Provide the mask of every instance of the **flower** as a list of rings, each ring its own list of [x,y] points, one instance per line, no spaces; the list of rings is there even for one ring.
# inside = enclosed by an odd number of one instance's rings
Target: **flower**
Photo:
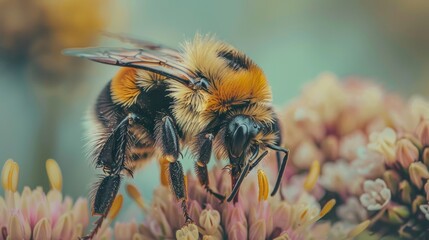
[[[386,128],[381,132],[375,132],[371,133],[370,137],[370,141],[367,148],[378,152],[382,154],[386,157],[386,161],[389,165],[395,161],[395,152],[396,134],[394,130],[390,128]]]
[[[62,186],[62,176],[61,171],[56,161],[50,159],[46,161],[47,174],[51,185],[51,189],[46,194],[40,186],[32,190],[26,186],[21,193],[17,193],[17,187],[19,171],[19,166],[14,160],[7,160],[3,166],[1,178],[3,187],[5,191],[5,196],[0,198],[0,229],[2,229],[2,236],[9,239],[76,239],[82,236],[89,223],[88,201],[83,198],[78,198],[74,203],[70,197],[64,197],[61,192]],[[103,231],[99,232],[95,239],[109,239],[108,234],[111,231],[106,223]],[[115,217],[109,211],[109,216],[112,220]]]
[[[332,213],[324,219],[330,220],[329,237],[337,236],[346,237],[342,232],[350,230],[359,221],[370,221],[367,227],[379,234],[403,238],[415,238],[424,233],[424,229],[429,229],[429,222],[420,220],[425,218],[425,213],[420,210],[429,200],[429,100],[415,95],[407,102],[399,96],[386,92],[374,84],[356,79],[351,79],[341,82],[331,75],[329,79],[324,75],[306,87],[303,94],[286,106],[279,116],[284,141],[282,145],[292,150],[288,167],[292,169],[282,185],[294,188],[298,179],[302,176],[302,172],[309,171],[312,160],[307,158],[313,156],[320,160],[320,177],[315,186],[322,190],[309,192],[321,203],[333,198],[339,202]],[[339,93],[340,103],[333,101],[336,97],[322,95],[330,93]],[[287,194],[291,194],[291,189],[282,191]],[[314,93],[315,89],[320,89],[320,93]],[[328,105],[333,109],[326,111]],[[270,156],[274,165],[275,159]],[[321,86],[322,81],[325,85]]]
[[[149,212],[139,229],[139,233],[145,238],[156,239],[173,238],[175,235],[177,239],[198,239],[199,234],[204,239],[263,239],[267,238],[272,239],[311,239],[315,237],[311,231],[319,219],[323,217],[336,205],[334,200],[327,202],[322,210],[314,197],[303,191],[295,202],[282,201],[279,196],[267,197],[268,189],[268,180],[263,172],[259,170],[256,177],[253,172],[247,177],[240,188],[238,202],[234,204],[227,202],[222,203],[204,190],[196,178],[190,174],[187,175],[188,197],[188,207],[190,216],[195,222],[191,224],[185,224],[181,211],[180,204],[178,204],[168,188],[164,186],[158,187],[155,191],[151,206],[146,206],[141,210]],[[232,191],[229,173],[215,166],[208,174],[211,181],[213,190],[224,193]],[[140,205],[138,200],[140,196],[132,195],[131,197]],[[310,178],[314,178],[317,173],[312,173]]]
[[[360,200],[363,206],[365,206],[368,210],[372,211],[375,210],[379,210],[386,206],[389,202],[391,198],[391,193],[390,189],[388,189],[384,180],[378,178],[374,181],[370,180],[366,180],[364,183],[364,189],[365,193],[360,196]]]
[[[2,0],[0,3],[0,34],[2,37],[0,40],[0,56],[5,62],[15,66],[19,65],[32,67],[33,72],[38,76],[39,80],[49,81],[48,80],[57,82],[64,78],[65,74],[71,71],[76,71],[76,67],[82,64],[78,61],[61,55],[61,51],[66,48],[89,45],[95,41],[99,35],[99,32],[106,26],[108,18],[103,10],[103,6],[109,5],[104,1],[98,0],[89,2],[78,0],[67,0],[57,1],[43,0],[32,2],[21,0]],[[76,16],[77,13],[79,18],[71,16]]]

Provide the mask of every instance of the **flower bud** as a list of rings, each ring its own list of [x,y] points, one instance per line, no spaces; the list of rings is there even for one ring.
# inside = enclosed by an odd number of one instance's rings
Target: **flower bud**
[[[412,163],[409,168],[409,173],[411,181],[416,185],[418,189],[421,189],[423,185],[422,179],[429,179],[429,172],[427,168],[423,163],[419,162],[414,162],[416,163]]]
[[[385,128],[382,132],[374,132],[370,134],[370,143],[368,144],[368,148],[372,150],[376,151],[384,155],[387,164],[394,164],[395,162],[395,151],[396,133],[393,129],[389,128]]]
[[[339,151],[339,143],[338,138],[332,135],[330,135],[322,141],[321,148],[327,158],[332,160],[336,160],[338,159]]]
[[[391,191],[394,196],[397,193],[399,186],[400,181],[402,180],[398,173],[392,170],[388,170],[383,173],[383,178],[387,186]]]
[[[403,168],[407,169],[411,163],[412,163],[418,160],[419,155],[419,151],[415,145],[408,139],[403,139],[399,140],[396,144],[396,154],[399,162]]]
[[[419,206],[425,203],[426,201],[424,197],[420,195],[419,195],[413,200],[412,205],[412,213],[415,214],[418,210]]]
[[[420,141],[423,146],[429,146],[429,120],[427,119],[423,120],[422,120],[417,127],[416,132],[418,137]]]
[[[392,223],[397,224],[402,224],[406,218],[408,218],[410,214],[408,207],[404,206],[392,206],[394,207],[390,207],[387,212],[389,221]]]
[[[73,233],[73,229],[74,225],[73,218],[71,213],[69,213],[63,215],[59,218],[52,231],[52,238],[55,239],[71,239]]]
[[[190,225],[186,225],[180,229],[176,231],[176,239],[181,240],[198,240],[199,236],[198,229],[196,225],[194,224],[188,224]]]
[[[423,151],[422,156],[423,163],[428,167],[429,167],[429,148],[425,148]]]
[[[412,190],[410,185],[408,181],[404,180],[399,184],[399,187],[401,199],[403,202],[408,204],[411,203],[411,192]]]
[[[86,199],[82,198],[78,198],[75,203],[72,210],[73,219],[77,222],[81,223],[82,224],[82,228],[86,228],[89,224],[89,219],[88,202]]]
[[[226,239],[236,240],[247,239],[247,228],[242,223],[238,222],[232,224],[228,232],[228,238]]]
[[[220,224],[220,215],[218,211],[216,210],[208,209],[206,209],[201,212],[199,219],[200,226],[204,228],[206,234],[210,235],[214,235],[218,230],[218,228]]]
[[[33,236],[34,240],[42,240],[51,239],[52,232],[50,224],[47,218],[42,218],[44,219],[39,220],[35,226],[33,232]]]
[[[29,223],[25,220],[20,212],[16,214],[13,213],[9,220],[8,228],[9,234],[10,239],[30,239],[31,235],[31,229]]]
[[[265,239],[266,237],[266,233],[267,229],[266,228],[266,224],[264,220],[261,219],[256,222],[252,224],[249,230],[249,240],[254,240]]]

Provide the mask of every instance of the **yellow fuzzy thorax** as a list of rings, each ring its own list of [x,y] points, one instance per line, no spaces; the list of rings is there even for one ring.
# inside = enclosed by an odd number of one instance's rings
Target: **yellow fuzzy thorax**
[[[242,53],[226,43],[221,42],[209,35],[205,36],[197,35],[192,42],[185,43],[183,56],[184,62],[190,69],[194,69],[201,73],[211,81],[209,89],[210,94],[205,105],[205,115],[217,115],[227,113],[232,110],[234,106],[241,105],[247,105],[255,103],[269,106],[272,100],[271,90],[267,80],[262,70]],[[233,69],[229,67],[227,62],[219,56],[219,52],[230,52],[242,56],[248,64],[248,68],[238,69]],[[272,121],[272,116],[256,114],[258,117],[262,117],[261,122]]]
[[[222,79],[215,81],[211,90],[211,94],[207,104],[207,108],[209,111],[223,113],[230,111],[234,105],[239,105],[257,103],[263,104],[264,103],[271,103],[271,91],[263,72],[256,66],[251,66],[250,69],[237,71],[231,70],[225,73]]]

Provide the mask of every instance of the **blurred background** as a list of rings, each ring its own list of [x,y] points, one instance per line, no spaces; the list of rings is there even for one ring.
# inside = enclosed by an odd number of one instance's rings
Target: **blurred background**
[[[47,158],[55,158],[63,169],[64,183],[63,192],[74,197],[87,195],[90,186],[97,174],[85,155],[85,137],[83,123],[86,111],[90,108],[101,89],[113,75],[118,68],[63,56],[60,51],[64,48],[94,46],[125,46],[125,44],[102,36],[101,31],[120,33],[177,47],[184,40],[192,38],[196,32],[215,33],[218,38],[230,43],[245,52],[263,68],[272,86],[275,106],[283,105],[300,93],[302,86],[324,72],[329,71],[341,78],[357,76],[375,81],[386,88],[407,96],[414,94],[428,95],[429,89],[429,0],[367,0],[356,2],[337,0],[315,1],[189,1],[156,1],[134,0],[127,1],[77,0],[0,0],[0,163],[12,158],[20,164],[20,190],[24,185],[49,187],[43,164]],[[150,166],[137,174],[132,182],[138,185],[145,198],[149,200],[153,189],[158,183],[159,170],[154,160]]]

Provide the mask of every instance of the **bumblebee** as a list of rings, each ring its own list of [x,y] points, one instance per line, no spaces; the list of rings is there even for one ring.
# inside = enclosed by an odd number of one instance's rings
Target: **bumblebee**
[[[195,168],[199,181],[206,190],[221,201],[237,201],[240,185],[246,176],[268,154],[268,148],[277,152],[278,174],[272,196],[278,191],[286,165],[289,151],[280,146],[281,139],[278,123],[271,104],[272,100],[271,90],[263,71],[246,55],[233,47],[210,36],[197,35],[193,40],[185,43],[180,51],[172,48],[145,41],[120,37],[125,41],[135,45],[136,49],[116,48],[91,48],[66,50],[64,54],[87,58],[94,61],[122,67],[102,91],[96,102],[92,117],[95,140],[92,154],[96,167],[103,169],[104,175],[95,188],[92,204],[92,214],[101,216],[88,238],[93,236],[106,216],[118,191],[123,174],[131,177],[134,171],[156,156],[167,165],[161,173],[161,179],[168,179],[164,183],[170,185],[172,192],[181,204],[184,216],[187,222],[192,221],[188,213],[184,172],[180,161],[181,151],[189,147],[195,160]],[[227,159],[232,182],[232,190],[228,197],[210,189],[207,166],[213,153],[217,159]],[[284,158],[280,157],[280,152],[284,152]]]

